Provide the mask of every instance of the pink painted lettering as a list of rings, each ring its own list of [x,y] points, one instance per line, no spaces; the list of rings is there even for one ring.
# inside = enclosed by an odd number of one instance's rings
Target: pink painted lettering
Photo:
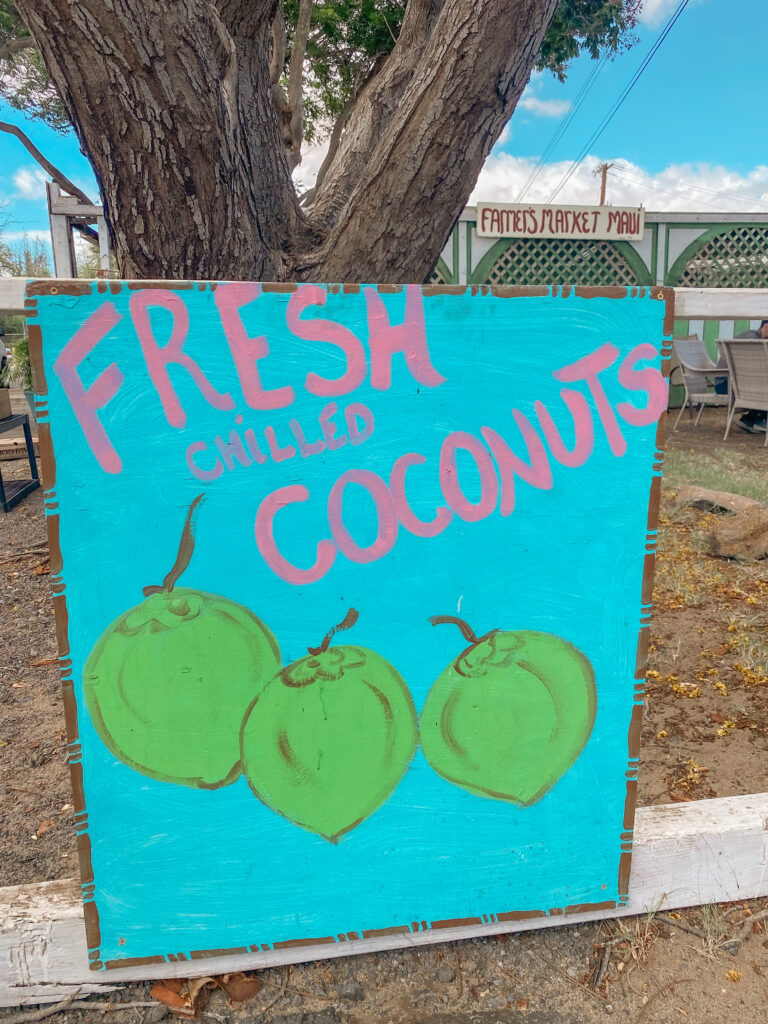
[[[441,447],[439,472],[442,492],[450,508],[464,521],[471,522],[482,520],[492,513],[497,503],[499,486],[493,461],[488,451],[477,438],[467,432],[455,431],[446,437]],[[480,500],[475,503],[470,502],[466,497],[459,483],[456,453],[458,449],[467,450],[475,462],[480,478]]]
[[[359,469],[346,471],[335,483],[330,493],[328,501],[328,518],[332,535],[340,551],[352,562],[365,564],[380,559],[390,552],[397,538],[398,528],[398,519],[393,500],[385,482],[376,474],[371,471]],[[377,537],[370,546],[362,548],[352,537],[343,520],[343,501],[345,489],[349,484],[356,484],[364,488],[372,498],[376,509],[377,519]]]
[[[627,443],[622,433],[618,422],[600,381],[599,374],[614,363],[619,354],[618,348],[610,343],[606,343],[593,352],[579,360],[554,372],[553,377],[566,383],[585,382],[593,398],[613,456],[623,456],[627,449]]]
[[[439,506],[433,519],[429,521],[424,521],[415,515],[406,496],[405,483],[407,470],[412,466],[418,466],[426,463],[426,458],[418,453],[410,452],[398,458],[394,465],[390,476],[389,487],[399,520],[406,530],[416,536],[424,538],[434,537],[441,534],[453,517],[453,512],[445,506]]]
[[[84,387],[77,368],[90,354],[96,346],[122,319],[113,302],[106,302],[91,315],[66,344],[54,363],[54,371],[59,379],[92,452],[103,470],[112,474],[119,474],[122,470],[122,461],[106,432],[97,414],[116,394],[124,379],[124,375],[115,362],[101,372],[89,388]]]
[[[345,408],[345,417],[350,443],[355,446],[363,443],[374,431],[374,419],[372,411],[360,403],[353,403]],[[357,424],[362,420],[362,428]]]
[[[294,335],[304,340],[326,342],[339,348],[346,358],[346,370],[339,378],[327,379],[310,372],[305,379],[305,388],[309,393],[323,397],[336,397],[353,391],[363,383],[367,370],[365,352],[362,344],[351,330],[333,321],[322,319],[301,320],[301,314],[308,306],[315,305],[325,306],[327,296],[326,290],[317,285],[306,284],[301,286],[291,295],[286,312],[287,325]]]
[[[192,443],[187,449],[186,454],[186,459],[188,467],[196,478],[206,482],[214,480],[221,476],[223,472],[223,466],[220,460],[216,456],[212,469],[204,469],[196,462],[195,455],[199,452],[204,452],[208,450],[207,445],[202,441]]]
[[[528,464],[513,453],[506,441],[493,428],[481,427],[481,432],[497,463],[501,480],[501,500],[500,511],[502,516],[509,516],[515,508],[515,479],[516,475],[533,487],[543,490],[551,489],[553,484],[552,472],[545,448],[539,436],[527,417],[518,410],[513,409],[512,414],[526,444],[530,460]]]
[[[237,432],[238,431],[232,430],[229,436],[229,440],[225,441],[220,435],[215,438],[215,443],[220,456],[226,467],[230,472],[235,468],[235,462],[243,466],[249,466],[253,462],[247,453]]]
[[[259,445],[258,440],[252,428],[247,428],[244,434],[245,442],[252,459],[259,464],[266,464],[267,458],[262,452]]]
[[[550,450],[558,463],[571,468],[576,468],[586,463],[594,448],[594,430],[592,418],[586,398],[577,390],[561,389],[560,395],[571,414],[574,424],[574,444],[572,449],[568,449],[563,441],[562,436],[546,406],[537,400],[534,407]]]
[[[273,389],[265,389],[262,383],[258,363],[268,355],[270,350],[265,336],[249,337],[240,315],[240,310],[258,298],[261,293],[261,286],[257,283],[230,283],[218,285],[215,292],[215,301],[227,340],[238,374],[246,403],[250,408],[258,410],[272,410],[289,406],[294,400],[295,394],[291,385]]]
[[[436,371],[431,362],[427,344],[422,291],[419,285],[406,285],[405,321],[398,325],[391,325],[386,307],[380,295],[372,288],[365,288],[369,333],[369,341],[371,364],[371,386],[378,390],[388,390],[391,384],[393,354],[403,353],[409,371],[415,380],[424,387],[436,387],[445,382],[445,378]]]
[[[331,540],[323,539],[317,544],[315,561],[309,569],[303,569],[288,561],[281,553],[274,538],[274,520],[278,511],[292,504],[306,502],[310,496],[309,490],[303,485],[291,485],[276,490],[263,499],[257,512],[255,523],[255,534],[257,547],[267,565],[281,578],[292,585],[306,585],[317,581],[325,576],[335,561],[337,549]]]
[[[304,459],[311,455],[319,453],[325,449],[325,443],[321,440],[310,443],[307,441],[302,428],[298,420],[294,418],[289,421],[289,427],[293,436],[296,441],[300,456]]]
[[[291,445],[281,447],[277,440],[274,428],[270,425],[265,428],[264,435],[267,445],[269,455],[275,463],[286,461],[292,458],[296,455],[296,448]]]
[[[170,290],[151,290],[133,292],[129,304],[132,321],[139,339],[149,374],[160,398],[167,421],[172,426],[179,428],[185,427],[187,417],[172,383],[168,370],[169,365],[179,365],[188,372],[208,403],[218,410],[229,410],[235,407],[235,403],[230,394],[220,394],[210,383],[196,362],[183,351],[189,328],[189,311],[180,294]],[[149,311],[153,307],[166,310],[171,314],[172,322],[170,338],[163,346],[159,345],[152,328]]]
[[[324,440],[329,450],[336,450],[344,446],[348,440],[346,436],[335,437],[339,426],[332,421],[332,417],[337,413],[338,408],[336,403],[329,403],[322,411],[319,418],[319,423]]]
[[[619,381],[626,390],[643,392],[647,393],[647,402],[644,408],[638,408],[628,402],[617,403],[617,412],[628,423],[634,426],[645,426],[656,422],[667,407],[668,399],[668,382],[655,367],[636,369],[637,364],[645,360],[654,360],[658,354],[653,345],[646,343],[637,346],[623,361],[619,369]]]

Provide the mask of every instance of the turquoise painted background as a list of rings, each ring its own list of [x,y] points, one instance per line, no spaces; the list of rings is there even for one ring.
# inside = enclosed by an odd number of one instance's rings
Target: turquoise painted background
[[[340,555],[325,578],[308,586],[289,585],[267,567],[255,544],[254,519],[262,499],[278,487],[299,483],[309,488],[311,500],[279,513],[277,537],[285,555],[304,567],[314,561],[316,541],[328,536],[326,501],[333,483],[349,468],[370,468],[386,480],[396,459],[409,450],[424,454],[427,463],[408,472],[408,493],[415,510],[428,520],[442,499],[436,462],[446,434],[492,427],[525,457],[513,408],[536,422],[534,401],[544,401],[570,446],[574,428],[553,372],[610,342],[621,355],[600,377],[610,402],[644,406],[647,395],[620,386],[616,367],[640,343],[650,343],[658,354],[641,365],[659,367],[664,305],[647,297],[622,299],[558,297],[504,299],[487,295],[429,295],[423,298],[430,358],[446,383],[430,389],[416,383],[400,353],[393,356],[392,388],[377,392],[367,382],[337,403],[363,402],[375,417],[374,433],[362,444],[276,464],[240,466],[205,485],[192,476],[184,455],[190,443],[271,425],[287,441],[287,421],[298,418],[309,441],[316,439],[318,415],[331,399],[308,396],[300,385],[309,371],[334,378],[344,371],[343,357],[331,345],[295,339],[284,324],[289,293],[265,292],[241,313],[250,335],[266,334],[271,354],[259,364],[266,388],[293,384],[298,398],[291,408],[259,413],[245,406],[211,290],[181,291],[191,317],[186,349],[219,391],[232,393],[237,408],[223,412],[210,408],[184,368],[171,368],[171,378],[188,416],[183,430],[168,426],[128,315],[129,290],[115,293],[38,298],[57,480],[56,488],[97,906],[102,933],[101,960],[261,944],[429,921],[619,899],[617,886],[649,495],[657,425],[621,425],[628,451],[615,457],[595,416],[595,451],[580,468],[553,465],[553,487],[542,491],[517,480],[515,512],[466,523],[456,517],[436,539],[420,539],[401,529],[392,552],[370,564],[353,564]],[[428,623],[430,615],[462,615],[479,635],[493,628],[542,630],[568,639],[590,659],[596,673],[597,717],[590,740],[576,763],[540,801],[527,809],[472,795],[437,776],[420,751],[389,801],[336,845],[292,825],[258,802],[243,779],[211,793],[150,780],[116,760],[98,738],[82,702],[82,669],[92,647],[112,620],[143,600],[142,587],[160,583],[174,562],[187,507],[201,491],[195,550],[181,584],[227,597],[248,607],[268,624],[279,641],[284,665],[300,657],[354,606],[360,621],[336,641],[372,648],[404,676],[419,711],[434,680],[465,645],[456,629]],[[125,380],[100,416],[123,462],[121,474],[105,473],[89,449],[53,365],[80,325],[105,302],[112,302],[122,322],[102,339],[78,370],[85,387],[114,362]],[[365,301],[362,294],[329,294],[326,305],[303,313],[344,323],[368,348]],[[372,543],[376,527],[369,498],[351,487],[344,520],[360,545]],[[458,474],[469,499],[479,498],[477,473],[461,456]],[[404,292],[381,295],[393,325],[404,320]],[[167,340],[171,317],[160,309],[151,315],[159,342]],[[565,386],[590,394],[583,383]]]

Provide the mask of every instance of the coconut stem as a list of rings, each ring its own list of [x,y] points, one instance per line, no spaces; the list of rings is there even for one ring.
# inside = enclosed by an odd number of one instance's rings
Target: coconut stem
[[[194,550],[195,540],[194,536],[195,530],[194,518],[197,509],[204,499],[205,495],[200,493],[190,504],[185,521],[176,561],[164,580],[162,586],[150,586],[142,588],[145,596],[160,592],[170,593],[189,564]]]
[[[457,626],[465,639],[474,645],[480,643],[480,640],[466,621],[454,616],[432,616],[429,620],[433,627],[442,624],[452,624]]]
[[[325,636],[320,646],[316,648],[308,648],[309,655],[315,656],[327,652],[332,638],[337,632],[346,630],[354,626],[358,619],[359,615],[356,609],[350,608],[342,622],[333,627]]]

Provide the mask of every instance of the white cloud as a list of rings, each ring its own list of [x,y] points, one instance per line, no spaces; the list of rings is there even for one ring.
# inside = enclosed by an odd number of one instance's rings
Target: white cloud
[[[317,175],[328,151],[328,141],[321,144],[309,146],[302,150],[302,162],[293,170],[293,179],[300,193],[314,186]]]
[[[725,167],[702,164],[671,164],[658,174],[648,174],[641,166],[617,158],[608,176],[607,199],[613,205],[640,206],[652,211],[745,212],[768,212],[768,166],[760,165],[745,175]],[[537,162],[501,152],[488,158],[469,201],[470,205],[480,201],[514,202]],[[598,202],[600,181],[593,173],[603,157],[588,156],[559,193],[554,202],[594,205]],[[524,202],[547,202],[570,168],[571,162],[563,161],[545,165],[524,198]]]
[[[530,112],[539,117],[543,117],[560,118],[570,111],[572,105],[570,101],[557,99],[542,99],[534,95],[524,94],[521,98],[517,105],[517,109],[522,109]]]
[[[740,212],[768,212],[768,165],[758,165],[745,174],[724,166],[703,163],[691,164],[670,164],[657,174],[649,174],[642,166],[617,157],[590,154],[582,163],[557,196],[556,202],[593,205],[599,201],[600,181],[593,171],[604,160],[615,163],[608,176],[607,199],[612,205],[641,206],[653,211]],[[511,138],[512,124],[506,126],[501,138],[484,165],[469,201],[470,205],[480,201],[514,202],[537,163],[535,158],[519,157],[498,150]],[[545,203],[571,167],[570,161],[547,163],[524,198],[525,202]],[[301,186],[302,191],[312,186],[327,151],[327,144],[309,147],[304,151],[302,163],[294,170],[294,178]]]
[[[541,89],[551,80],[540,72],[534,72],[517,105],[517,110],[525,110],[537,117],[561,118],[570,111],[572,104],[568,99],[545,99],[540,96]]]
[[[679,0],[643,0],[641,9],[638,15],[638,19],[641,23],[651,27],[657,27],[672,14],[678,5]],[[699,0],[692,0],[687,9],[693,7]]]
[[[643,4],[638,16],[638,20],[642,23],[654,26],[659,24],[663,18],[672,12],[677,5],[678,0],[644,0]]]
[[[512,140],[512,127],[511,122],[507,122],[502,131],[500,136],[494,145],[492,152],[496,153]]]
[[[35,230],[17,231],[7,231],[3,232],[2,237],[3,241],[13,244],[17,242],[32,241],[41,241],[50,243],[50,231],[46,229],[33,229]]]
[[[42,169],[34,167],[20,167],[13,176],[13,181],[17,191],[16,198],[35,200],[46,197],[45,184],[49,177]]]

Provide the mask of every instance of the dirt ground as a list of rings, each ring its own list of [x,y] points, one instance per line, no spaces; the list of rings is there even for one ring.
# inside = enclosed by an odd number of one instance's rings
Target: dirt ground
[[[590,1024],[607,1016],[640,1024],[679,1022],[738,1024],[768,1020],[768,923],[757,920],[734,956],[719,945],[768,905],[768,899],[745,904],[696,908],[670,917],[659,915],[315,963],[260,972],[261,990],[247,1002],[229,1005],[221,991],[212,991],[203,1012],[219,1022],[256,1019],[283,1024],[329,1024],[377,1021],[410,1024],[527,1021],[531,1024]],[[714,516],[678,505],[679,487],[692,482],[768,500],[768,455],[763,436],[738,432],[723,442],[723,412],[709,409],[696,429],[686,417],[668,439],[639,792],[641,805],[768,791],[768,561],[748,563],[715,559],[702,552],[702,538]],[[0,886],[75,876],[76,859],[45,540],[42,492],[38,490],[0,520],[0,689],[4,710],[0,727]],[[157,1005],[124,1006],[119,1021],[159,1021],[167,1010]],[[59,1011],[54,1021],[97,1021],[105,1014],[102,1006],[89,1010],[84,1002]],[[134,985],[113,993],[110,1004],[150,1003],[148,985]],[[5,479],[26,474],[22,460],[0,462]],[[0,1019],[15,1019],[15,1011],[0,1011]]]

